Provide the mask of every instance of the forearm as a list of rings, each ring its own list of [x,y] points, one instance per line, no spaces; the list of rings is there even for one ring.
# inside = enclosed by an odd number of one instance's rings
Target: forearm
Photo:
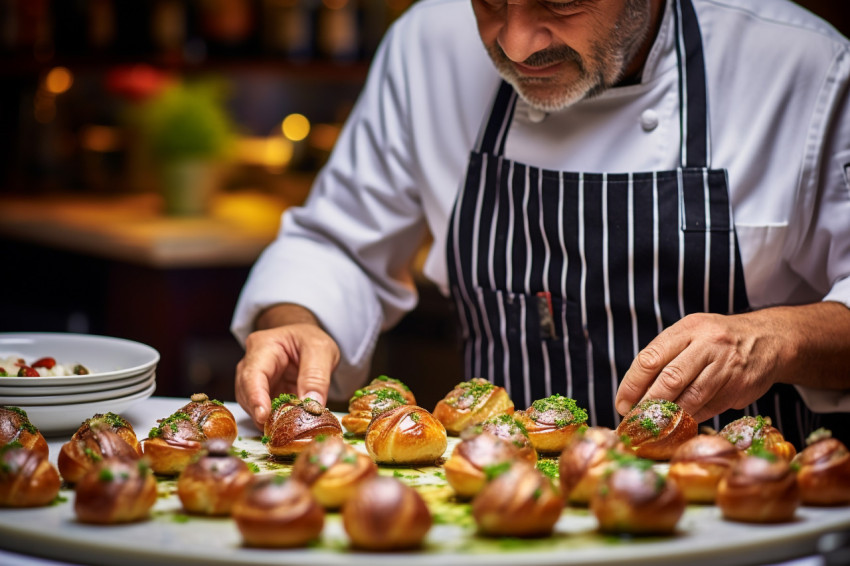
[[[787,347],[779,349],[776,381],[813,388],[850,390],[850,309],[838,302],[826,301],[802,306],[775,307],[752,313],[755,317],[764,317],[764,323],[772,326],[777,336],[787,338]]]

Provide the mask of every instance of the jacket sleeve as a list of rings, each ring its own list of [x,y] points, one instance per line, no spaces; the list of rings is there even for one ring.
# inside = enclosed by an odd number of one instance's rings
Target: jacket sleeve
[[[410,151],[410,112],[406,73],[396,22],[386,35],[374,59],[366,83],[325,167],[320,172],[304,206],[286,210],[277,239],[263,252],[253,268],[239,298],[230,329],[243,344],[259,311],[280,302],[297,303],[311,310],[340,347],[342,359],[332,381],[329,398],[346,399],[368,376],[369,364],[379,333],[397,322],[418,300],[410,269],[411,261],[427,234],[420,196],[417,192],[418,165]]]

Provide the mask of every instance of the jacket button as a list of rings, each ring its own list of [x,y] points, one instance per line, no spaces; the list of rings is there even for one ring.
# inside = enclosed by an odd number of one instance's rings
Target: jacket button
[[[640,123],[643,130],[648,132],[653,130],[657,127],[659,123],[659,119],[658,115],[656,111],[652,109],[648,109],[643,112],[640,117]]]

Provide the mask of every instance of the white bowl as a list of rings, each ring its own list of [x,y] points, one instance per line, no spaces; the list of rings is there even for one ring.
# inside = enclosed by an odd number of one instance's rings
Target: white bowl
[[[140,392],[127,396],[122,396],[112,399],[107,399],[95,402],[60,405],[37,405],[22,407],[32,424],[37,427],[44,436],[55,436],[63,434],[71,434],[77,430],[84,421],[98,413],[103,414],[109,412],[120,414],[134,404],[149,397],[154,393],[156,386],[155,382],[147,388]]]
[[[0,405],[8,405],[20,407],[26,410],[28,406],[34,405],[38,406],[45,405],[65,405],[79,403],[87,403],[120,397],[132,395],[148,388],[155,383],[155,372],[151,371],[133,382],[119,387],[87,392],[72,392],[55,395],[12,395],[0,396]]]
[[[39,387],[72,386],[99,383],[141,374],[154,368],[160,359],[159,353],[150,346],[121,338],[65,333],[0,333],[0,358],[16,356],[21,357],[30,362],[42,357],[52,357],[60,364],[81,364],[87,367],[92,373],[85,375],[38,377],[0,377],[0,384],[4,387]]]

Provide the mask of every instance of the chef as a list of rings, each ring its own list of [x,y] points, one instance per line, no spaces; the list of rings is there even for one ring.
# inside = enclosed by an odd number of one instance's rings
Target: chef
[[[231,328],[247,349],[236,373],[236,398],[259,425],[269,416],[269,397],[285,391],[320,400],[345,399],[366,381],[377,336],[415,306],[417,297],[410,270],[411,259],[430,234],[424,274],[453,299],[464,334],[466,380],[478,375],[506,388],[518,407],[558,392],[587,407],[592,425],[610,426],[645,396],[674,400],[698,420],[717,428],[744,414],[769,416],[797,447],[819,422],[819,412],[850,410],[850,46],[838,32],[800,7],[782,0],[421,0],[391,27],[374,59],[367,83],[305,205],[285,212],[279,236],[256,262],[240,297]]]

